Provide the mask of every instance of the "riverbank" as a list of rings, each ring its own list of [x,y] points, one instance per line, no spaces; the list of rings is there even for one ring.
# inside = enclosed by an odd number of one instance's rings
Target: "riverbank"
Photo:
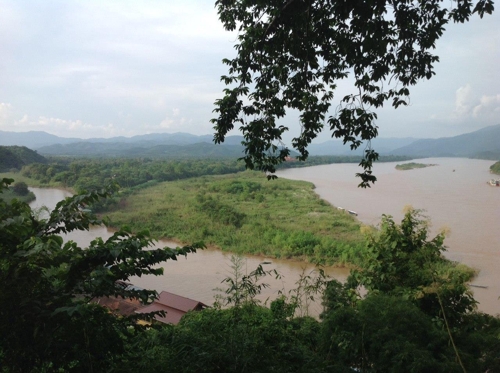
[[[23,175],[19,172],[5,172],[0,174],[0,178],[6,178],[13,179],[17,182],[23,182],[31,187],[42,188],[53,188],[67,191],[73,194],[77,192],[74,189],[66,186],[59,182],[54,182],[44,183],[40,181],[33,178],[27,177]]]

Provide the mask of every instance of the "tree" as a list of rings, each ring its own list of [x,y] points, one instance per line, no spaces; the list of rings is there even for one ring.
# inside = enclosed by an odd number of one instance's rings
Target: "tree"
[[[429,224],[418,210],[408,209],[400,225],[396,224],[390,216],[384,216],[379,230],[368,235],[364,260],[357,269],[353,270],[344,285],[332,280],[328,285],[324,295],[323,330],[322,344],[326,358],[337,363],[370,372],[428,371],[439,372],[464,371],[484,372],[500,370],[500,319],[475,311],[476,303],[467,285],[472,275],[471,271],[446,260],[442,255],[445,249],[443,232],[430,239],[428,231]],[[357,289],[361,284],[368,293],[362,298]]]
[[[429,238],[429,222],[422,216],[422,211],[409,208],[406,213],[400,225],[396,224],[392,217],[384,215],[381,224],[380,231],[367,235],[367,242],[364,262],[360,268],[352,271],[350,277],[350,281],[353,286],[363,285],[369,292],[376,292],[400,296],[413,301],[425,312],[430,315],[440,317],[447,317],[450,322],[458,323],[466,313],[473,311],[476,307],[476,302],[467,285],[474,274],[472,270],[466,270],[464,266],[454,264],[445,259],[442,255],[446,249],[444,245],[445,233],[440,231],[434,238]]]
[[[475,13],[482,17],[493,12],[493,0],[456,0],[452,10],[444,0],[377,0],[355,1],[319,0],[216,0],[219,17],[227,31],[238,30],[237,57],[222,60],[229,68],[229,74],[220,78],[229,87],[224,90],[224,97],[215,102],[217,117],[211,120],[215,125],[214,141],[220,144],[235,125],[239,125],[244,137],[246,167],[273,173],[276,165],[284,161],[291,151],[282,143],[282,135],[289,129],[278,122],[289,110],[300,112],[301,133],[292,140],[292,145],[300,154],[299,159],[304,161],[308,157],[307,147],[323,128],[326,121],[334,137],[341,139],[354,150],[367,141],[364,157],[360,164],[363,168],[360,186],[365,187],[376,180],[370,168],[379,155],[370,147],[370,140],[378,135],[375,110],[390,101],[395,108],[408,103],[410,87],[422,79],[430,79],[434,74],[434,64],[440,59],[431,52],[436,42],[443,34],[445,25],[451,21],[464,23]],[[350,75],[354,76],[354,92],[342,98],[334,113],[329,115],[337,83]]]
[[[95,297],[110,296],[138,299],[145,303],[151,302],[157,295],[155,291],[143,290],[126,290],[116,284],[118,280],[127,281],[131,276],[160,275],[164,270],[153,266],[166,260],[176,260],[177,256],[193,252],[202,245],[196,245],[175,249],[148,249],[153,244],[146,231],[133,235],[122,229],[105,241],[99,238],[91,242],[88,248],[82,248],[72,241],[64,242],[61,235],[76,230],[88,230],[91,225],[102,224],[101,220],[84,211],[84,207],[110,195],[116,188],[110,187],[104,190],[74,196],[58,203],[55,208],[46,219],[39,219],[27,204],[15,200],[9,204],[0,199],[0,305],[0,366],[10,372],[79,371],[105,371],[122,355],[126,341],[134,334],[141,331],[134,317],[117,318],[100,306],[89,301]],[[13,180],[1,179],[0,192],[8,187]]]
[[[27,184],[24,182],[17,182],[13,185],[13,189],[14,193],[20,196],[24,196],[28,194],[29,192],[29,190]]]

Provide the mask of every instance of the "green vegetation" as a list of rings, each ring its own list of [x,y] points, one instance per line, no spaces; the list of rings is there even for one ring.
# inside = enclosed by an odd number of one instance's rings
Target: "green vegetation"
[[[294,159],[287,161],[276,166],[276,169],[292,168],[307,167],[318,165],[330,164],[343,163],[358,163],[362,160],[362,156],[332,156],[326,155],[324,156],[312,156],[308,157],[305,161],[299,161],[294,158]],[[404,161],[409,160],[414,158],[406,156],[399,156],[389,155],[387,156],[380,156],[377,162],[391,162]]]
[[[427,224],[415,210],[408,211],[400,225],[385,216],[380,231],[368,231],[364,252],[364,258],[344,285],[320,275],[316,278],[303,277],[295,290],[276,299],[269,306],[261,305],[255,297],[265,285],[265,276],[278,274],[265,271],[261,266],[246,275],[234,260],[233,274],[224,281],[226,285],[214,308],[188,313],[178,325],[153,324],[148,327],[137,325],[137,316],[119,317],[91,301],[94,297],[109,296],[133,298],[149,304],[157,294],[153,291],[124,289],[115,282],[136,275],[160,274],[162,269],[155,269],[155,264],[203,248],[200,244],[179,249],[149,249],[151,241],[144,232],[134,236],[122,229],[107,240],[96,239],[85,249],[71,241],[64,243],[61,235],[70,231],[87,229],[101,221],[81,209],[110,194],[111,189],[74,196],[59,203],[46,219],[40,220],[26,204],[16,201],[10,203],[0,200],[0,333],[0,366],[2,372],[152,372],[346,372],[350,371],[375,372],[492,372],[500,370],[500,319],[475,311],[475,302],[466,284],[471,274],[457,267],[443,271],[444,235],[428,238]],[[240,180],[217,176],[209,186],[226,189],[228,193],[255,193],[277,182],[258,183],[253,175],[245,175]],[[294,316],[304,300],[323,295],[325,308],[320,321],[307,317]],[[215,220],[225,219],[215,203]],[[358,285],[364,285],[368,295],[360,297]],[[289,186],[284,184],[275,190],[284,194]],[[0,190],[4,190],[11,181],[3,179]],[[186,187],[188,182],[167,183]],[[208,189],[204,201],[212,193]],[[231,218],[225,224],[235,223]]]
[[[491,166],[490,167],[490,172],[495,174],[500,175],[500,161],[499,161],[495,163]]]
[[[399,164],[394,167],[398,170],[409,170],[419,168],[424,168],[432,166],[436,166],[433,164],[426,164],[410,162],[411,163]]]
[[[26,147],[14,146],[0,146],[0,172],[5,172],[13,170],[20,170],[23,166],[28,165],[34,163],[46,163],[47,161],[45,158],[34,151]]]
[[[6,202],[10,203],[13,199],[17,199],[23,202],[28,203],[32,201],[36,198],[34,194],[30,192],[26,183],[21,181],[22,182],[17,182],[12,186],[4,190],[2,194],[0,194],[0,198]]]
[[[79,191],[99,189],[111,182],[115,182],[124,188],[134,187],[142,184],[183,179],[205,175],[215,175],[233,173],[244,170],[244,165],[236,160],[220,159],[156,160],[149,158],[140,158],[130,159],[126,158],[108,159],[85,159],[63,158],[51,158],[49,164],[32,164],[22,168],[21,175],[36,180],[40,185],[66,187]]]
[[[105,212],[115,226],[127,225],[134,231],[139,231],[147,227],[154,236],[175,239],[185,242],[203,241],[207,244],[217,246],[224,250],[239,253],[262,254],[285,258],[307,259],[314,262],[341,263],[356,263],[361,255],[362,240],[359,223],[351,216],[334,208],[315,195],[313,183],[280,179],[268,181],[264,175],[254,172],[246,172],[233,175],[207,177],[164,183],[129,193],[124,192],[111,211]]]
[[[103,296],[120,296],[148,302],[156,297],[156,292],[145,290],[126,290],[116,285],[117,280],[126,280],[133,275],[161,274],[163,269],[153,269],[155,264],[195,251],[201,245],[189,246],[175,250],[169,249],[143,250],[151,245],[151,241],[143,232],[133,237],[125,231],[119,231],[106,241],[99,239],[92,241],[89,247],[84,249],[71,241],[64,243],[61,235],[76,230],[88,230],[90,225],[101,224],[100,220],[81,210],[87,205],[110,194],[111,189],[72,197],[60,202],[46,219],[39,220],[27,204],[18,201],[6,202],[0,199],[0,303],[0,371],[5,372],[103,372],[116,363],[130,338],[141,332],[135,317],[117,318],[100,306],[90,302],[93,298]],[[13,180],[1,179],[0,194],[6,189]]]
[[[32,186],[46,186],[71,188],[77,191],[98,189],[110,182],[116,182],[123,188],[135,187],[142,184],[185,179],[205,175],[221,175],[234,173],[245,170],[245,163],[232,159],[177,159],[163,160],[148,158],[79,159],[75,158],[49,158],[49,163],[35,163],[24,166],[20,175],[9,173],[4,176],[20,180],[21,177]],[[348,156],[318,156],[311,157],[305,162],[294,161],[283,164],[281,168],[302,167],[322,164],[339,163],[358,163],[361,158]],[[382,157],[382,161],[389,161],[406,160],[406,157]]]

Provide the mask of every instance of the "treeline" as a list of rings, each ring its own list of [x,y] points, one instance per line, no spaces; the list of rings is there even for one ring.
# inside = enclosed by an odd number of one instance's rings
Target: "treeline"
[[[289,160],[275,167],[277,169],[294,168],[305,167],[328,164],[345,163],[358,163],[362,160],[362,156],[358,155],[326,155],[324,156],[310,156],[304,161],[299,161],[294,159],[293,157]],[[383,155],[379,157],[378,162],[392,162],[405,161],[413,159],[415,157],[392,155]]]
[[[146,158],[127,159],[123,158],[111,159],[97,159],[51,158],[49,164],[36,163],[23,167],[21,175],[37,180],[43,184],[70,187],[76,190],[96,190],[112,182],[116,182],[123,188],[128,188],[154,181],[159,182],[183,179],[205,175],[216,175],[234,173],[245,170],[244,164],[236,160],[222,159],[218,160],[210,159],[175,160],[157,160]]]
[[[495,174],[500,175],[500,161],[499,161],[495,163],[491,166],[490,167],[490,171]]]
[[[245,170],[244,163],[235,159],[222,158],[218,159],[175,159],[163,160],[148,158],[101,158],[97,159],[85,158],[62,158],[54,157],[48,159],[48,163],[33,163],[24,166],[21,171],[22,175],[35,180],[44,185],[68,187],[78,190],[95,190],[111,182],[116,182],[123,188],[135,187],[146,183],[178,180],[207,175],[221,175],[235,173]],[[359,163],[360,157],[344,156],[314,156],[304,162],[294,161],[285,162],[277,168],[305,167],[315,165],[335,163]],[[404,157],[389,156],[380,158],[382,162],[387,162],[405,160],[410,158]]]
[[[443,271],[444,233],[430,238],[427,223],[415,210],[409,210],[399,225],[389,217],[383,217],[380,230],[368,232],[365,241],[364,259],[344,284],[323,277],[306,274],[297,282],[297,288],[266,305],[260,304],[256,299],[268,275],[277,276],[260,266],[249,273],[234,260],[234,271],[226,280],[214,307],[185,315],[178,325],[155,324],[151,314],[148,319],[154,323],[146,326],[137,323],[138,315],[118,316],[92,301],[97,297],[133,298],[144,303],[150,303],[156,295],[154,291],[124,288],[116,282],[128,280],[131,276],[162,274],[161,262],[194,252],[201,244],[177,249],[151,249],[151,240],[143,233],[134,236],[121,229],[107,240],[95,239],[85,249],[72,242],[64,243],[60,235],[65,232],[83,229],[100,221],[81,208],[109,194],[110,190],[67,198],[47,218],[42,220],[25,204],[0,202],[0,302],[0,366],[2,372],[174,372],[374,372],[500,372],[500,319],[476,311],[476,302],[466,284],[471,277],[458,270]],[[323,299],[324,310],[319,321],[304,313],[307,301],[319,297]],[[10,180],[3,180],[0,189],[5,189]],[[364,297],[359,292],[361,286],[367,291]]]

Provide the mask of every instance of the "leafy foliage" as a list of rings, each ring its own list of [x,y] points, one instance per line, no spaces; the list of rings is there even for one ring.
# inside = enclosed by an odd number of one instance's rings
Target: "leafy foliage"
[[[115,190],[113,186],[104,190],[78,195],[61,201],[45,220],[38,218],[27,204],[14,200],[10,203],[0,200],[0,324],[0,365],[11,372],[48,371],[103,371],[123,353],[125,343],[137,328],[134,317],[118,319],[101,307],[88,301],[96,297],[111,296],[138,299],[145,303],[152,301],[157,295],[155,291],[143,290],[126,290],[116,284],[118,280],[126,281],[130,276],[155,275],[161,274],[163,270],[153,265],[194,251],[202,245],[196,245],[175,249],[149,249],[153,242],[144,231],[134,236],[122,229],[105,241],[99,238],[91,242],[88,248],[82,248],[72,241],[64,242],[61,234],[77,230],[88,230],[91,225],[102,224],[101,220],[86,212],[84,207],[108,196]],[[2,179],[0,190],[4,190],[13,180]]]
[[[237,57],[223,60],[230,72],[220,78],[229,87],[224,90],[224,97],[215,102],[217,118],[211,119],[215,126],[214,142],[222,143],[228,133],[238,124],[244,136],[245,155],[243,159],[249,169],[258,168],[271,173],[291,152],[282,142],[283,134],[289,129],[278,121],[291,110],[299,111],[301,131],[292,141],[292,145],[299,153],[302,160],[308,157],[307,147],[328,122],[333,137],[344,139],[354,150],[367,141],[364,157],[360,163],[363,169],[360,186],[366,187],[377,180],[370,169],[379,156],[370,146],[370,140],[378,135],[376,110],[389,102],[396,108],[409,102],[409,87],[424,79],[429,79],[435,74],[434,66],[439,57],[431,53],[449,21],[466,22],[474,12],[482,17],[493,12],[493,0],[467,1],[456,1],[452,10],[441,0],[409,1],[347,1],[313,0],[266,1],[256,0],[217,0],[216,5],[220,19],[227,31],[238,30]],[[337,84],[351,75],[354,79],[353,93],[342,98],[334,113],[329,115]]]
[[[351,272],[345,285],[333,280],[327,285],[324,300],[322,347],[329,360],[368,372],[404,372],[496,371],[500,366],[500,319],[476,312],[474,299],[466,284],[473,273],[457,266],[450,266],[448,261],[442,257],[444,234],[440,233],[432,239],[428,239],[428,223],[417,210],[409,209],[400,225],[396,224],[390,216],[384,216],[380,231],[368,234],[367,259],[358,269]],[[359,296],[358,289],[362,284],[367,292],[365,299]]]
[[[380,232],[368,236],[366,259],[361,270],[353,270],[352,275],[353,283],[364,286],[369,292],[375,291],[393,295],[398,295],[416,302],[422,310],[433,316],[443,316],[444,312],[452,314],[460,320],[460,316],[475,309],[476,302],[465,284],[475,274],[470,271],[465,271],[460,267],[447,265],[448,261],[441,256],[445,249],[444,242],[444,232],[439,233],[436,237],[428,240],[428,221],[423,219],[419,210],[409,209],[399,226],[388,216],[383,216]]]

